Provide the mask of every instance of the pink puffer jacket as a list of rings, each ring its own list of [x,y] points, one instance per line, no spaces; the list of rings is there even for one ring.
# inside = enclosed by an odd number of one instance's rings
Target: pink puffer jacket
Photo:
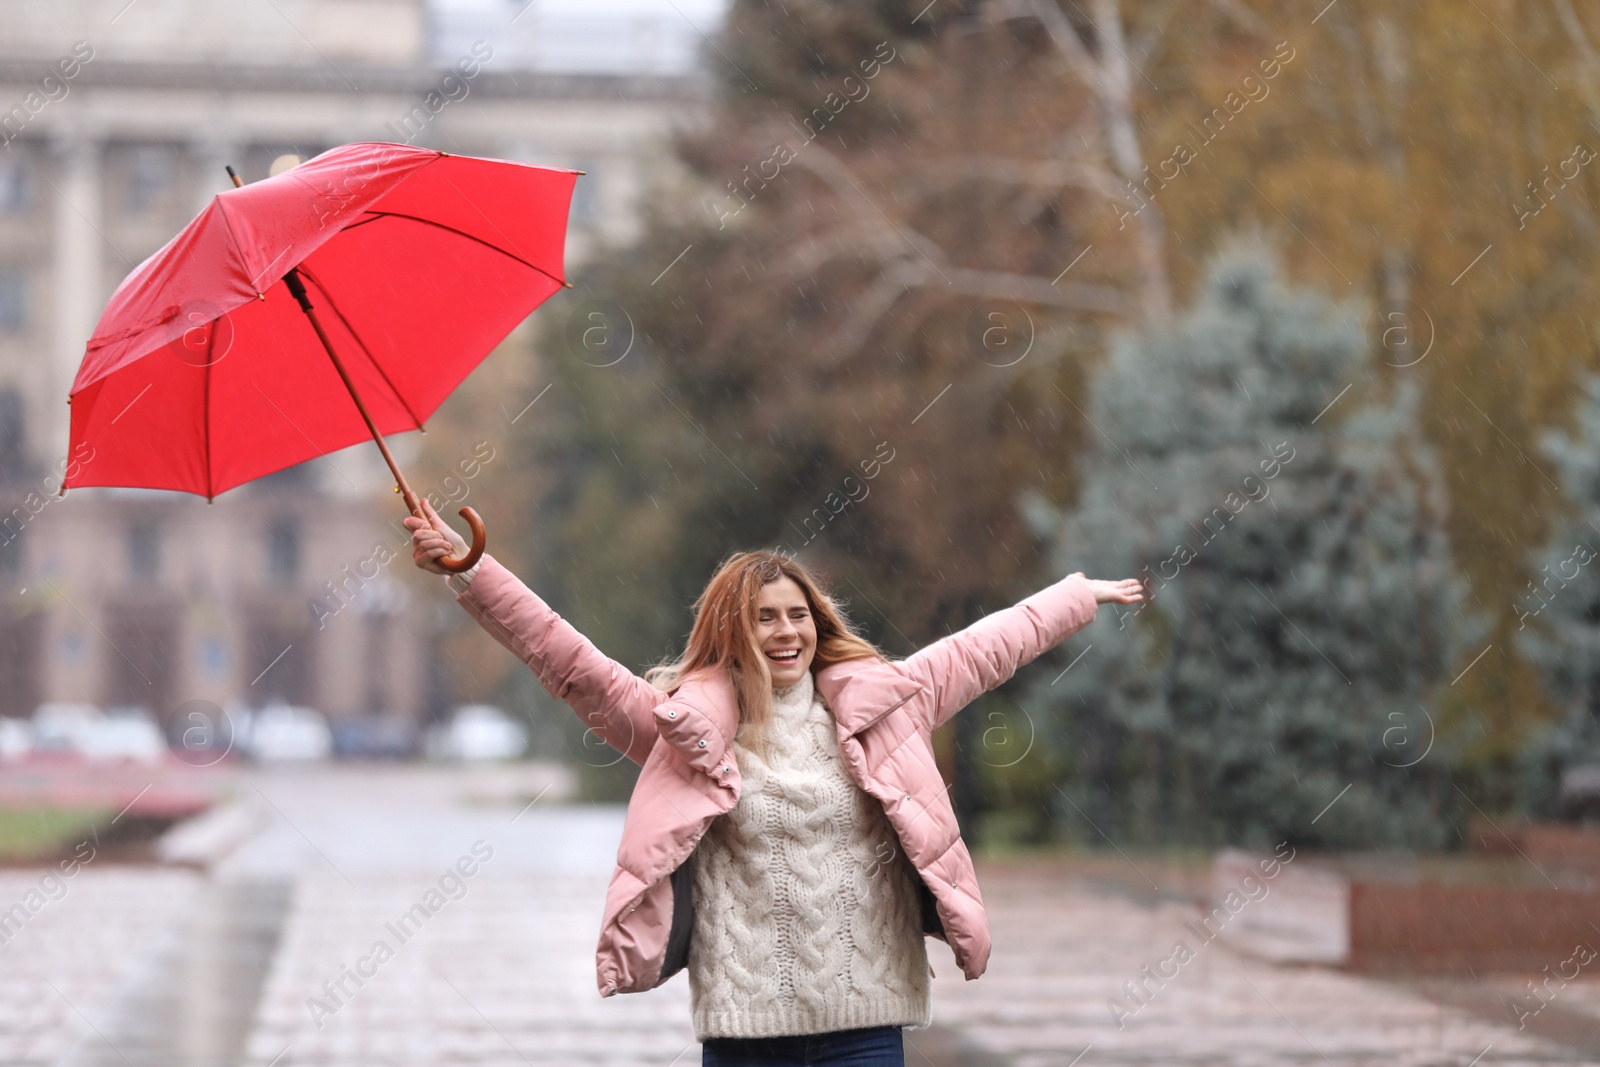
[[[731,743],[739,719],[734,683],[727,673],[684,681],[670,697],[608,657],[488,554],[477,574],[458,601],[498,641],[531,667],[549,693],[569,704],[599,738],[643,766],[629,801],[618,858],[604,907],[597,957],[598,983],[602,996],[653,989],[686,964],[693,906],[685,862],[713,819],[734,807],[742,784]],[[986,970],[991,941],[973,865],[959,834],[948,790],[935,764],[930,734],[976,697],[1006,681],[1016,670],[1093,620],[1098,606],[1087,579],[1075,574],[900,661],[853,660],[815,671],[816,688],[835,717],[841,755],[851,779],[881,803],[922,880],[924,931],[948,942],[967,980]]]

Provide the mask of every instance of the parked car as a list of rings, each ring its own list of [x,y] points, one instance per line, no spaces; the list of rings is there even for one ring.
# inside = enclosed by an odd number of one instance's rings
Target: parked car
[[[300,760],[325,760],[332,753],[332,733],[326,719],[313,708],[284,704],[270,704],[261,708],[242,711],[234,724],[237,738],[236,748],[257,761]]]
[[[113,761],[125,760],[152,765],[163,762],[167,754],[167,745],[159,726],[144,707],[128,706],[110,709],[104,716],[88,725],[79,735],[78,749],[88,760]]]
[[[34,733],[31,723],[25,719],[6,717],[0,717],[0,760],[21,759],[30,753],[34,747]]]
[[[1600,763],[1567,768],[1563,773],[1560,782],[1559,803],[1563,816],[1573,821],[1600,824]]]
[[[339,721],[332,726],[333,751],[337,757],[347,759],[405,759],[412,755],[416,748],[415,730],[408,721],[396,715],[363,715]]]
[[[437,725],[429,732],[428,755],[436,759],[471,761],[502,760],[518,758],[526,750],[529,734],[526,725],[507,714],[503,709],[490,705],[474,704],[457,707],[448,723]]]
[[[38,705],[33,716],[33,741],[35,750],[43,752],[79,752],[84,734],[104,719],[103,712],[95,705],[82,703],[52,702]]]
[[[138,706],[120,706],[104,712],[93,704],[54,702],[40,705],[33,716],[31,746],[34,751],[75,754],[91,761],[131,761],[148,764],[159,764],[166,758],[167,746],[159,726],[145,708]]]
[[[199,767],[214,766],[232,754],[244,755],[239,734],[240,728],[249,718],[249,707],[235,696],[222,706],[199,700],[187,702],[176,709],[168,725],[169,748],[176,758],[189,765]]]

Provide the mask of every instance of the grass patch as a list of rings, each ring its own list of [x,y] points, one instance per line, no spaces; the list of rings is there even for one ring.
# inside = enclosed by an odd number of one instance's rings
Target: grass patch
[[[93,838],[96,825],[103,823],[114,813],[103,809],[0,808],[0,863],[11,864],[47,860],[71,849],[80,841]]]

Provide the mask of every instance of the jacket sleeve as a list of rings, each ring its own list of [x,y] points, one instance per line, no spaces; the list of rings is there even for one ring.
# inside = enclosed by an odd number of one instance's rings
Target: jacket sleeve
[[[652,711],[667,695],[607,656],[487,552],[469,575],[447,576],[446,581],[456,593],[456,600],[500,643],[530,667],[551,696],[566,702],[598,738],[641,765],[656,741],[657,729]]]
[[[1086,578],[1073,574],[1008,608],[990,614],[958,632],[930,644],[903,661],[902,670],[932,695],[923,704],[930,729],[937,729],[978,696],[1008,680],[1017,670],[1095,619],[1098,605]]]

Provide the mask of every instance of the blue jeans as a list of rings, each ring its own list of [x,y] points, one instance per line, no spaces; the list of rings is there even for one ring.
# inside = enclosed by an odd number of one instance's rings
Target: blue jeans
[[[702,1067],[868,1067],[904,1067],[903,1041],[900,1026],[891,1025],[826,1033],[768,1038],[709,1038],[703,1044]]]

